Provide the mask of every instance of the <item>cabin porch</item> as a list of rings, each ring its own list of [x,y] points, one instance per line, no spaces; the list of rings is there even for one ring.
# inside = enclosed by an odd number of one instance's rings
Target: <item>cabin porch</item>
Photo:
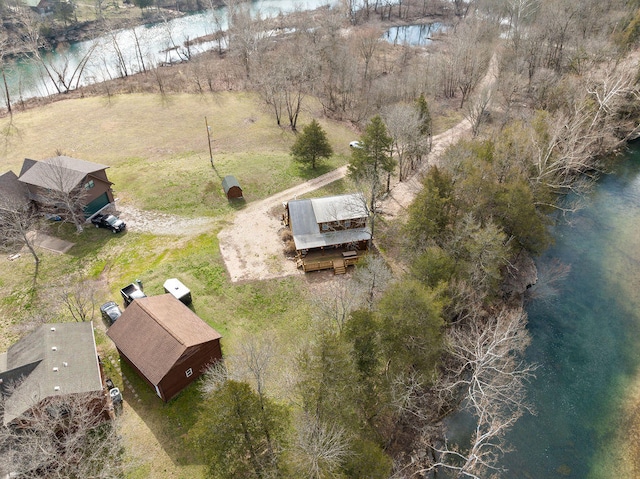
[[[306,272],[333,269],[335,274],[345,274],[348,266],[354,265],[367,253],[366,249],[360,250],[354,250],[353,247],[332,247],[323,249],[321,248],[304,252],[304,250],[297,251],[296,262],[297,266]]]

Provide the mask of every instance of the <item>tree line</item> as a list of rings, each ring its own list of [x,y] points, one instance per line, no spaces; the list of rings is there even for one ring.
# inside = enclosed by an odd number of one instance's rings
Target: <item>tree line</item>
[[[209,469],[210,477],[372,477],[422,477],[448,470],[456,477],[487,477],[502,472],[498,466],[506,430],[529,408],[523,390],[536,368],[521,359],[529,340],[521,296],[504,289],[505,279],[516,272],[517,257],[541,253],[550,241],[547,225],[575,207],[565,196],[579,197],[607,166],[606,154],[622,146],[635,131],[638,109],[637,69],[625,56],[634,43],[637,6],[614,1],[605,7],[599,2],[491,0],[454,3],[456,22],[428,56],[382,44],[378,27],[341,31],[354,18],[337,8],[319,12],[312,29],[304,18],[291,33],[275,41],[243,4],[230,7],[227,49],[190,61],[186,83],[169,85],[164,73],[157,73],[160,91],[189,87],[201,92],[227,86],[256,90],[278,124],[296,130],[299,114],[307,98],[317,98],[325,115],[362,126],[361,147],[353,149],[350,174],[364,189],[373,215],[392,175],[403,181],[430,160],[434,123],[449,104],[468,120],[473,135],[449,147],[423,177],[423,187],[403,221],[391,223],[380,217],[377,238],[380,248],[393,253],[394,274],[381,256],[368,256],[349,283],[338,281],[314,299],[313,331],[293,355],[284,394],[272,394],[271,378],[278,354],[274,338],[245,338],[235,354],[207,372],[199,418],[186,439]],[[475,423],[466,441],[453,444],[442,420],[460,409],[468,410]],[[494,82],[483,85],[494,51],[497,59]],[[306,157],[304,147],[298,155],[313,166],[329,149]],[[318,135],[314,125],[299,137]],[[225,61],[226,69],[212,68],[216,61]]]
[[[403,181],[411,173],[400,166],[430,159],[425,114],[441,101],[457,99],[459,110],[471,125],[471,137],[450,146],[424,176],[423,187],[400,225],[383,222],[378,244],[400,253],[392,258],[403,274],[393,276],[381,257],[370,257],[349,286],[341,285],[317,299],[314,335],[297,353],[288,397],[267,397],[271,409],[258,407],[263,388],[234,374],[238,359],[232,357],[226,370],[214,373],[213,385],[205,395],[202,417],[224,417],[237,402],[226,395],[241,389],[256,402],[255,411],[235,408],[236,434],[234,457],[242,457],[246,477],[420,477],[447,471],[454,477],[486,477],[504,474],[499,465],[506,432],[522,414],[532,412],[524,391],[537,366],[522,361],[529,340],[521,291],[506,290],[505,279],[517,274],[517,258],[541,253],[550,243],[549,226],[571,210],[611,160],[609,155],[635,134],[638,90],[635,66],[625,58],[629,45],[617,31],[617,22],[633,24],[633,12],[620,3],[606,13],[598,2],[578,6],[567,2],[472,2],[465,5],[465,16],[428,60],[412,58],[409,66],[381,75],[374,68],[380,57],[362,55],[356,82],[341,90],[353,63],[321,71],[322,86],[304,90],[320,99],[325,115],[362,122],[364,132],[348,166],[353,180],[367,180],[371,213],[386,190],[385,181],[394,173]],[[442,420],[462,408],[468,411],[475,423],[465,440],[453,443]],[[203,455],[213,477],[229,477],[220,465],[226,445],[217,443]],[[399,83],[377,96],[376,83],[403,78],[410,72],[421,71],[415,91]],[[211,440],[216,426],[200,424],[192,431],[195,441]],[[498,60],[494,81],[483,86],[493,50]],[[506,39],[498,40],[498,19],[510,19]],[[344,48],[326,36],[324,47],[336,58],[344,58],[330,48]],[[318,156],[303,156],[298,149],[293,156],[314,166]],[[299,136],[301,145],[317,132],[317,124]],[[256,427],[255,435],[246,435],[248,423]],[[264,97],[265,103],[275,108],[274,98]]]

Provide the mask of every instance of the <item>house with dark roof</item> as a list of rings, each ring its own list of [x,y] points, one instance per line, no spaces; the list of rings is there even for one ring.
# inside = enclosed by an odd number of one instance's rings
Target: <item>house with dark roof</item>
[[[98,395],[108,401],[108,396],[103,388],[102,374],[97,353],[92,322],[45,324],[15,343],[4,353],[0,353],[0,390],[4,398],[4,408],[0,410],[3,424],[8,425],[26,415],[31,410],[46,403],[51,398],[62,396],[72,396],[76,397],[84,395],[93,399]]]
[[[371,236],[371,231],[368,225],[368,210],[364,196],[359,193],[289,201],[285,206],[285,222],[291,230],[295,246],[297,263],[305,272],[331,268],[337,273],[344,273],[346,266],[356,263],[361,253],[366,252]]]
[[[50,192],[58,192],[64,194],[72,194],[80,198],[85,217],[89,217],[114,201],[112,189],[112,184],[108,179],[106,173],[107,166],[65,156],[59,156],[39,161],[25,158],[18,180],[27,187],[29,197],[38,205],[45,208],[60,207],[56,204],[55,195]]]
[[[0,209],[7,209],[11,211],[18,211],[29,206],[30,202],[27,186],[19,181],[17,175],[11,171],[8,171],[0,176]]]
[[[153,388],[158,396],[166,402],[174,397],[203,373],[207,366],[222,358],[220,341],[221,335],[207,324],[185,305],[171,294],[136,299],[127,307],[120,318],[107,330],[107,334],[113,341],[122,359],[127,363]]]

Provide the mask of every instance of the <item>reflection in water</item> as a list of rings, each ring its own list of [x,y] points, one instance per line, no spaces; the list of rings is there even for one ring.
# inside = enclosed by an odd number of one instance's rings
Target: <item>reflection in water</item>
[[[424,46],[432,42],[431,35],[443,29],[443,25],[440,23],[427,23],[429,24],[410,25],[393,27],[386,31],[383,36],[388,42],[395,45]]]
[[[74,43],[69,46],[62,46],[55,52],[44,54],[53,80],[44,70],[39,62],[22,60],[4,65],[12,103],[20,100],[51,95],[59,92],[54,82],[60,87],[59,72],[66,82],[71,78],[73,88],[136,73],[142,70],[142,65],[147,68],[163,63],[180,62],[188,57],[216,47],[215,42],[191,45],[189,52],[183,46],[186,41],[212,34],[227,29],[226,7],[214,10],[197,13],[158,23],[116,31],[93,40]],[[252,13],[265,17],[271,17],[297,9],[312,10],[331,3],[335,0],[254,0],[251,4]],[[5,104],[5,93],[3,87],[0,91],[0,106]],[[77,69],[86,59],[86,63],[81,70]],[[219,17],[216,22],[213,15]]]
[[[638,477],[627,467],[621,467],[619,442],[621,427],[629,421],[628,403],[639,376],[640,353],[640,227],[640,146],[636,148],[616,173],[602,179],[582,210],[574,214],[570,225],[559,226],[554,233],[556,244],[537,261],[542,268],[562,263],[569,266],[565,280],[556,285],[558,294],[544,301],[532,300],[528,307],[532,343],[528,351],[528,360],[540,364],[536,377],[529,389],[529,398],[538,415],[522,417],[505,439],[516,449],[505,456],[501,465],[509,469],[504,477],[523,478],[550,478],[559,477],[599,479],[611,478],[630,479]]]

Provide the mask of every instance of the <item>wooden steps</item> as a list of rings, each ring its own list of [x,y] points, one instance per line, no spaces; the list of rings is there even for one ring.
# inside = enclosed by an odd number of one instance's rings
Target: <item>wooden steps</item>
[[[346,274],[346,268],[344,260],[334,260],[333,263],[334,274]]]

